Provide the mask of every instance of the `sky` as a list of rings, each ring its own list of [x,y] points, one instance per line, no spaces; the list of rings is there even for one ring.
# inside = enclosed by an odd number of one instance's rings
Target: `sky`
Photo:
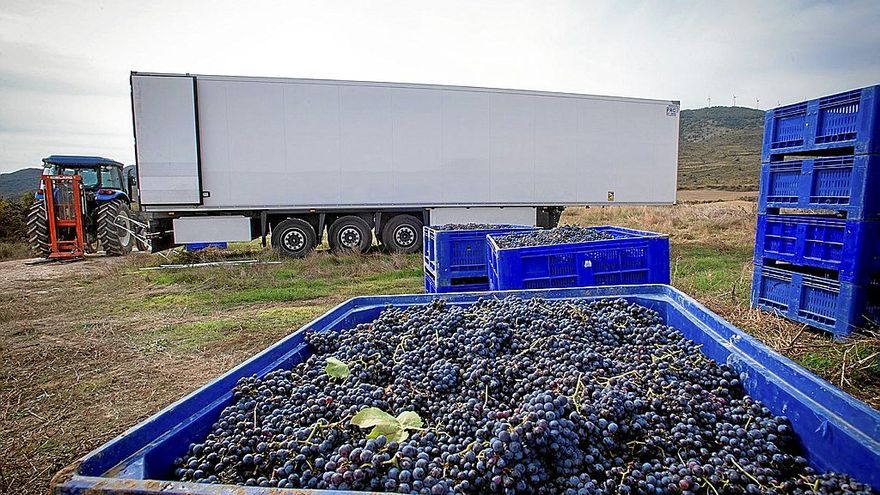
[[[679,0],[649,1],[416,1],[182,1],[36,1],[0,0],[0,173],[39,165],[41,158],[51,154],[89,154],[110,157],[129,164],[134,162],[129,79],[130,71],[342,79],[483,86],[680,100],[684,108],[734,104],[764,109],[880,82],[880,0],[826,2],[799,0],[715,2]]]

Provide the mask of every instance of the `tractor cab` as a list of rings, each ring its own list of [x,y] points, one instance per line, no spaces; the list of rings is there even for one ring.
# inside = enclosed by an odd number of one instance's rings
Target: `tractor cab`
[[[123,176],[123,164],[107,158],[88,156],[53,155],[43,159],[43,176],[64,175],[77,175],[81,177],[82,188],[86,196],[87,202],[91,203],[121,199],[130,203],[130,188]],[[38,199],[42,196],[43,183],[37,194]]]

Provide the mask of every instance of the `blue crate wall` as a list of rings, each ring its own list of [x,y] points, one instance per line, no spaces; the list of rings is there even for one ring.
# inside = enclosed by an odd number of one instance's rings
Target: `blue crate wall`
[[[871,154],[813,158],[764,163],[761,172],[759,199],[759,214],[774,214],[786,208],[822,210],[840,213],[853,220],[880,220],[880,155]]]
[[[591,229],[614,235],[615,239],[590,241],[592,242],[511,248],[498,248],[495,235],[489,237],[488,250],[490,289],[498,290],[532,289],[650,283],[670,283],[669,240],[667,235],[613,226],[598,226]]]
[[[861,285],[833,280],[810,274],[768,266],[755,265],[752,292],[752,306],[779,314],[791,320],[809,325],[832,333],[838,337],[844,337],[861,328],[874,328],[880,324],[880,279],[876,279],[865,285]]]
[[[438,285],[434,277],[431,273],[425,273],[424,282],[425,293],[446,293],[469,292],[489,291],[489,287],[488,278],[485,282],[479,283],[474,283],[450,285]]]
[[[424,227],[423,243],[424,271],[433,275],[433,279],[438,286],[443,287],[463,284],[468,285],[484,282],[488,285],[488,278],[486,254],[486,236],[492,234],[501,234],[534,230],[538,228],[532,226],[504,225],[493,229],[467,230],[438,230],[429,226]]]
[[[765,114],[764,135],[762,154],[762,161],[772,161],[774,157],[796,154],[813,153],[844,148],[852,148],[854,154],[880,153],[880,95],[880,85],[836,94],[770,110]]]
[[[779,261],[797,266],[829,270],[835,279],[864,285],[880,275],[880,222],[868,222],[816,215],[758,215],[755,246],[754,263],[766,265],[768,260]]]

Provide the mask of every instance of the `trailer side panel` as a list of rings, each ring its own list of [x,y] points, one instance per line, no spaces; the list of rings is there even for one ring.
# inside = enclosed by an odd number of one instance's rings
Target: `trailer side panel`
[[[325,208],[500,206],[527,206],[623,203],[670,204],[675,202],[678,143],[678,102],[462,87],[211,76],[198,76],[199,149],[201,154],[202,209]],[[138,136],[138,166],[142,174],[162,175],[164,169],[142,159],[143,140]],[[135,76],[165,81],[165,76]],[[136,105],[135,114],[149,105]],[[148,206],[168,203],[144,201]]]

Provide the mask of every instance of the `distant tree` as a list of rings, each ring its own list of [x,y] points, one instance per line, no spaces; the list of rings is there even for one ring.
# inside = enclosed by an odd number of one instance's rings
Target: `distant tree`
[[[7,241],[18,241],[27,240],[27,215],[33,200],[33,194],[26,193],[16,198],[0,199],[0,240]]]

